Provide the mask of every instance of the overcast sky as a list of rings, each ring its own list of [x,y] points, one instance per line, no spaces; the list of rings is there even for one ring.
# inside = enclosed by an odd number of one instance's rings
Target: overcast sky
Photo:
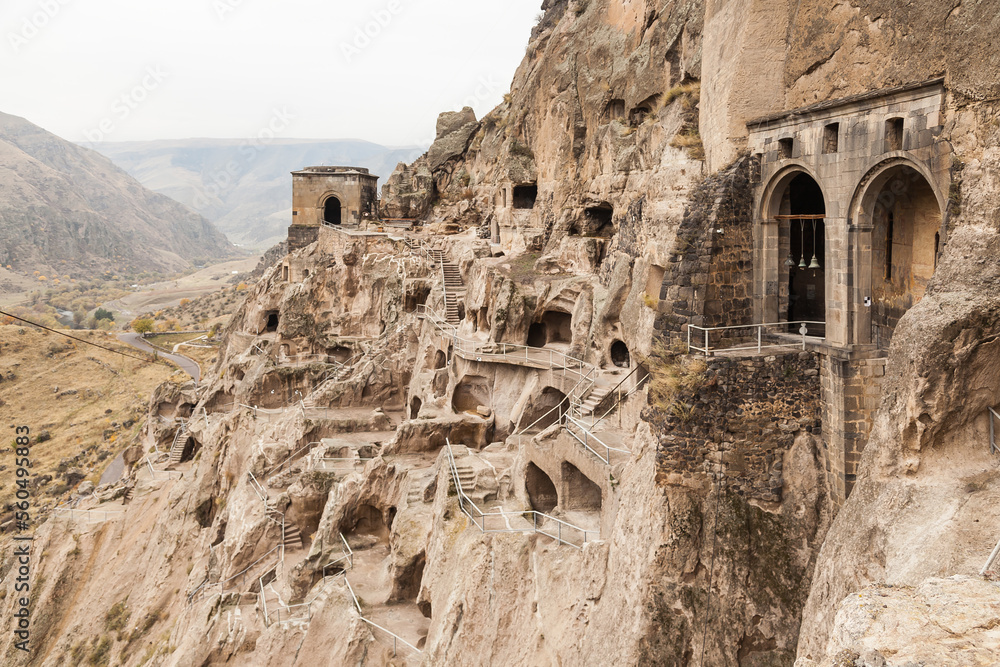
[[[273,130],[282,138],[359,138],[389,145],[424,145],[432,140],[437,113],[470,104],[480,117],[499,103],[523,54],[542,0],[170,0],[164,3],[138,0],[1,0],[0,7],[0,111],[20,116],[72,141],[123,141],[197,137],[246,138]]]

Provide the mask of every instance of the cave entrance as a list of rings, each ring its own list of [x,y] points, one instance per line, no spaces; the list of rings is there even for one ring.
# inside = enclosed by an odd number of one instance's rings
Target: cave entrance
[[[549,513],[558,505],[558,495],[555,486],[550,477],[531,461],[526,466],[525,487],[532,509],[539,512]]]
[[[410,419],[417,419],[420,410],[422,406],[422,400],[418,397],[414,397],[411,402],[410,411]]]
[[[568,408],[567,396],[561,391],[553,387],[545,387],[531,402],[522,417],[521,422],[525,427],[533,425],[533,429],[542,430],[562,420]]]
[[[415,602],[419,594],[426,562],[425,552],[421,551],[415,558],[408,563],[398,568],[393,579],[393,588],[388,601],[406,601]]]
[[[863,204],[870,213],[872,230],[871,251],[871,340],[881,349],[887,349],[894,330],[903,314],[921,299],[935,271],[942,217],[937,197],[927,180],[917,171],[909,166],[899,165],[888,170],[874,182]]]
[[[268,311],[266,317],[265,332],[275,332],[278,330],[279,322],[279,311]]]
[[[490,407],[492,403],[492,393],[490,389],[489,381],[485,377],[469,375],[464,377],[455,387],[452,402],[453,409],[457,413],[465,412],[476,413],[478,406]]]
[[[534,208],[538,194],[538,188],[536,183],[517,185],[513,187],[513,208],[518,209],[530,209]]]
[[[341,525],[341,532],[348,538],[352,545],[357,544],[364,546],[372,546],[379,543],[389,544],[389,530],[381,511],[369,504],[361,504],[349,515],[344,520]]]
[[[614,236],[613,213],[613,208],[608,202],[603,202],[599,205],[586,208],[584,216],[584,226],[583,235],[593,237],[610,238]]]
[[[563,509],[569,510],[595,511],[600,512],[602,507],[602,493],[600,487],[586,476],[572,463],[564,461],[562,465],[563,498]]]
[[[804,173],[797,173],[780,192],[780,213],[775,217],[779,220],[782,239],[787,239],[788,253],[782,261],[787,277],[787,298],[784,316],[787,321],[825,322],[826,307],[825,292],[826,263],[825,246],[825,200],[821,188],[813,178]]]
[[[550,310],[545,312],[542,317],[542,323],[544,324],[548,334],[546,343],[562,342],[567,343],[571,342],[572,336],[572,315],[563,312]]]
[[[324,202],[324,208],[323,219],[326,224],[335,225],[341,225],[342,221],[342,209],[340,200],[335,196],[331,196]]]
[[[532,347],[544,347],[547,341],[547,336],[546,325],[541,322],[535,322],[530,325],[526,345]]]
[[[445,368],[447,364],[447,356],[443,350],[436,350],[434,358],[434,362],[433,369],[438,370]]]
[[[610,347],[610,355],[612,363],[617,367],[624,368],[630,368],[630,354],[627,346],[622,340],[615,340]]]

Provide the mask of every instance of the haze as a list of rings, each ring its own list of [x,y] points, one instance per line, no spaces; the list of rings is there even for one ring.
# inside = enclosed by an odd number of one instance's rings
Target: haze
[[[383,0],[348,2],[324,0],[174,0],[169,3],[140,3],[129,0],[7,0],[0,8],[0,111],[19,115],[65,138],[81,142],[148,140],[196,137],[245,138],[273,132],[278,137],[361,138],[387,145],[429,145],[438,112],[471,105],[479,118],[500,102],[509,87],[540,5],[540,0]]]

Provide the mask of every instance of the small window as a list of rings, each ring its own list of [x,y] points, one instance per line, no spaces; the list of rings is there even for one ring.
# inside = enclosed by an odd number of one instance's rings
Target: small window
[[[940,232],[935,233],[934,248],[934,265],[935,271],[937,267],[940,250]]]
[[[904,134],[904,118],[894,118],[886,121],[886,151],[899,151],[903,150]]]
[[[839,123],[833,123],[825,126],[823,136],[823,148],[822,152],[825,154],[833,154],[838,152],[839,148]]]
[[[783,139],[779,139],[778,155],[779,159],[790,159],[792,156],[794,140],[791,138],[787,138]]]
[[[516,209],[531,209],[534,207],[538,193],[538,189],[536,184],[516,185],[513,190],[513,207]]]

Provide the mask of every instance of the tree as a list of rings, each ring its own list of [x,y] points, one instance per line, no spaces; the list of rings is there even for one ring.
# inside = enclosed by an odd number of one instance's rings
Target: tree
[[[140,317],[132,321],[130,325],[133,330],[138,333],[143,334],[152,332],[154,328],[154,322],[151,318],[145,317]]]
[[[115,319],[113,313],[107,310],[102,308],[98,308],[94,314],[95,319],[100,320],[109,320],[113,322]]]

